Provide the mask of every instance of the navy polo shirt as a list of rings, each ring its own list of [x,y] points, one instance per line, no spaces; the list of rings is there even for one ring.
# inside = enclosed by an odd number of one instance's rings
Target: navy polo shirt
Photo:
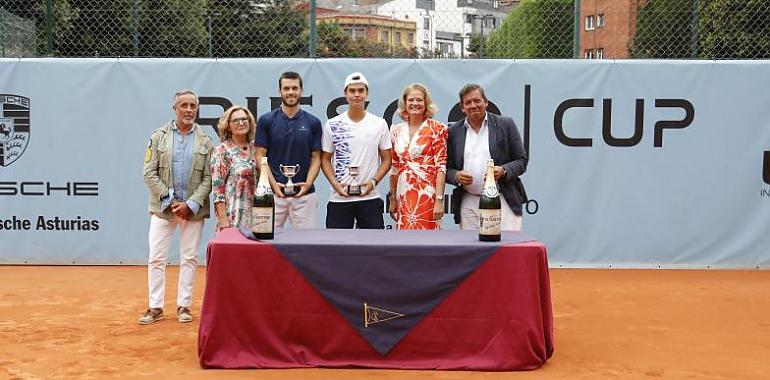
[[[280,171],[279,165],[300,165],[299,171],[292,179],[293,183],[306,182],[311,159],[311,151],[321,151],[322,126],[320,120],[302,109],[292,118],[288,117],[280,107],[260,116],[257,123],[255,142],[256,146],[267,148],[268,163],[277,182],[286,183],[287,179]],[[309,193],[314,192],[314,186],[310,186]]]

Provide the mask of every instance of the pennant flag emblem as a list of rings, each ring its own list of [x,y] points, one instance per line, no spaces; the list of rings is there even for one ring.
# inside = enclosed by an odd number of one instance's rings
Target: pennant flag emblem
[[[375,324],[384,322],[405,316],[405,314],[403,314],[371,306],[364,302],[364,327]]]

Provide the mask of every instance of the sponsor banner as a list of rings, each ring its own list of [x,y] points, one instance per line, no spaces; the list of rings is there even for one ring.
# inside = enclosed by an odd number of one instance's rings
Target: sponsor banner
[[[148,192],[142,177],[142,166],[149,134],[172,118],[172,93],[189,87],[200,95],[199,123],[216,141],[215,124],[225,108],[238,103],[247,107],[257,116],[280,105],[277,79],[284,70],[298,71],[304,77],[303,107],[324,121],[346,110],[342,86],[346,74],[361,70],[371,83],[368,110],[392,123],[402,121],[395,114],[397,100],[403,88],[412,81],[426,84],[439,108],[436,118],[445,123],[462,119],[457,92],[463,84],[474,82],[484,86],[491,111],[512,117],[517,123],[530,157],[527,173],[522,178],[530,200],[524,206],[523,229],[548,245],[551,265],[575,267],[770,267],[770,235],[765,231],[770,222],[770,114],[766,94],[770,84],[770,65],[765,61],[697,61],[469,60],[243,59],[0,59],[0,263],[69,264],[142,264],[147,262]],[[316,182],[319,201],[318,224],[323,227],[330,188],[322,174]],[[207,220],[203,241],[212,238],[213,223]],[[453,230],[452,214],[446,214],[442,227]],[[179,260],[176,243],[169,254],[172,262]],[[388,181],[381,182],[380,191],[386,194]],[[385,213],[386,224],[395,224]]]

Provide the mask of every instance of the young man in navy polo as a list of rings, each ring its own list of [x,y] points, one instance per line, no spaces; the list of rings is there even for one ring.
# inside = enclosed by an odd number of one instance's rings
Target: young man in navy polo
[[[269,177],[275,197],[275,210],[276,226],[282,227],[288,218],[293,228],[316,228],[316,218],[317,196],[315,192],[314,182],[319,173],[321,152],[322,127],[319,119],[300,108],[300,100],[302,93],[302,78],[298,73],[289,71],[282,74],[278,81],[282,102],[281,106],[260,116],[258,120],[255,140],[256,146],[256,162],[260,162],[261,157],[267,156],[271,172]],[[296,174],[290,179],[293,183],[293,193],[286,188],[287,178],[283,173],[295,168]]]

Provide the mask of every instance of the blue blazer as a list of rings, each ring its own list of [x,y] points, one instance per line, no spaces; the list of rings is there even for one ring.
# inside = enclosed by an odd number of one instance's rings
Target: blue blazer
[[[521,205],[527,201],[526,193],[519,177],[525,172],[528,162],[528,157],[524,149],[521,136],[515,123],[512,118],[497,115],[487,112],[489,135],[489,150],[495,165],[505,167],[506,176],[497,181],[500,192],[515,215],[522,215],[522,209]],[[447,155],[447,176],[446,181],[457,186],[452,194],[451,207],[453,211],[455,223],[460,224],[460,207],[464,190],[456,180],[456,172],[463,170],[466,133],[465,118],[450,125],[448,132]]]

